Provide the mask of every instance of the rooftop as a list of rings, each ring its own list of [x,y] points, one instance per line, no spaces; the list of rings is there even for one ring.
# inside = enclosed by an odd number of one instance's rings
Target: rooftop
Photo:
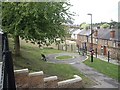
[[[98,34],[97,38],[110,40],[111,39],[110,32],[112,29],[96,29],[98,30]],[[83,35],[90,36],[91,32],[91,30],[90,29],[86,30],[82,29],[84,30],[80,30],[82,31],[78,34]],[[117,29],[113,29],[115,30],[115,38],[112,39],[119,41],[118,40],[118,33]],[[95,30],[94,29],[94,31],[95,31]],[[94,36],[93,35],[93,37],[94,37]],[[120,42],[120,39],[119,40]]]

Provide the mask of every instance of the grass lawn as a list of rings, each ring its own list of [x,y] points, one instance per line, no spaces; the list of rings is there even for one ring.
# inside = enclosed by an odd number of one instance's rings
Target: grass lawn
[[[56,57],[56,59],[61,60],[65,60],[66,58],[66,60],[74,57],[66,55],[65,55],[64,56],[60,56]]]
[[[94,58],[94,62],[91,62],[90,59],[90,58],[84,62],[85,64],[89,66],[102,73],[110,77],[118,80],[118,77],[120,81],[120,73],[118,73],[118,66],[107,62],[101,60],[97,58]]]
[[[57,75],[59,79],[59,80],[70,79],[68,78],[73,78],[73,75],[78,75],[83,78],[83,85],[84,87],[94,85],[92,84],[96,84],[95,83],[86,77],[82,74],[75,68],[74,69],[71,65],[65,64],[58,64],[48,63],[42,60],[41,59],[41,53],[44,53],[45,55],[47,54],[58,53],[63,52],[63,51],[52,49],[44,48],[46,49],[41,49],[39,48],[35,45],[33,45],[29,43],[28,44],[23,41],[21,41],[21,56],[17,57],[16,58],[13,54],[14,66],[14,68],[17,69],[22,69],[27,68],[31,71],[29,72],[39,71],[43,71],[45,75],[46,76]],[[10,38],[10,47],[12,51],[13,49],[13,42]]]

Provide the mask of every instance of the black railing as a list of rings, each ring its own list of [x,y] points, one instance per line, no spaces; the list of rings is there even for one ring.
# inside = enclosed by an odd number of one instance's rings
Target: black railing
[[[1,84],[1,89],[6,90],[16,90],[15,80],[14,75],[13,63],[12,54],[10,50],[9,49],[8,38],[6,33],[0,33],[0,39],[1,53],[0,51],[1,55],[0,53],[1,56],[0,56],[2,64],[1,63],[2,67],[1,72],[0,71],[1,77],[1,81],[0,84],[1,82],[0,86]]]

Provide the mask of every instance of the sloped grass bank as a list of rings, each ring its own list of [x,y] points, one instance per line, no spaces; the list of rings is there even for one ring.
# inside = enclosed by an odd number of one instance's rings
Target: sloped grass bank
[[[27,68],[31,71],[29,72],[40,71],[44,71],[44,72],[46,76],[57,75],[59,79],[59,80],[70,79],[68,78],[73,78],[73,75],[78,75],[83,78],[83,85],[84,87],[88,87],[94,84],[95,84],[95,83],[86,77],[82,74],[75,68],[74,69],[71,65],[65,64],[55,64],[46,62],[42,60],[41,59],[41,53],[46,54],[44,55],[48,54],[59,53],[63,52],[63,51],[47,48],[41,49],[36,46],[30,45],[29,43],[27,44],[22,41],[21,42],[21,55],[19,57],[15,57],[13,54],[14,66],[14,68],[17,69],[22,69]],[[13,43],[11,39],[10,40],[10,47],[12,51],[13,49]]]

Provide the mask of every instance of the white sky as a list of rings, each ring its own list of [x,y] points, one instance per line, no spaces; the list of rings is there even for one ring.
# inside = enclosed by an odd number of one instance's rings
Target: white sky
[[[74,24],[79,24],[83,22],[90,23],[90,16],[87,15],[87,13],[92,13],[93,17],[93,23],[104,22],[110,22],[111,19],[115,21],[118,21],[118,3],[120,0],[70,0],[70,3],[73,5],[70,9],[70,11],[74,12],[73,11],[77,13],[77,15],[73,17],[75,19]]]

